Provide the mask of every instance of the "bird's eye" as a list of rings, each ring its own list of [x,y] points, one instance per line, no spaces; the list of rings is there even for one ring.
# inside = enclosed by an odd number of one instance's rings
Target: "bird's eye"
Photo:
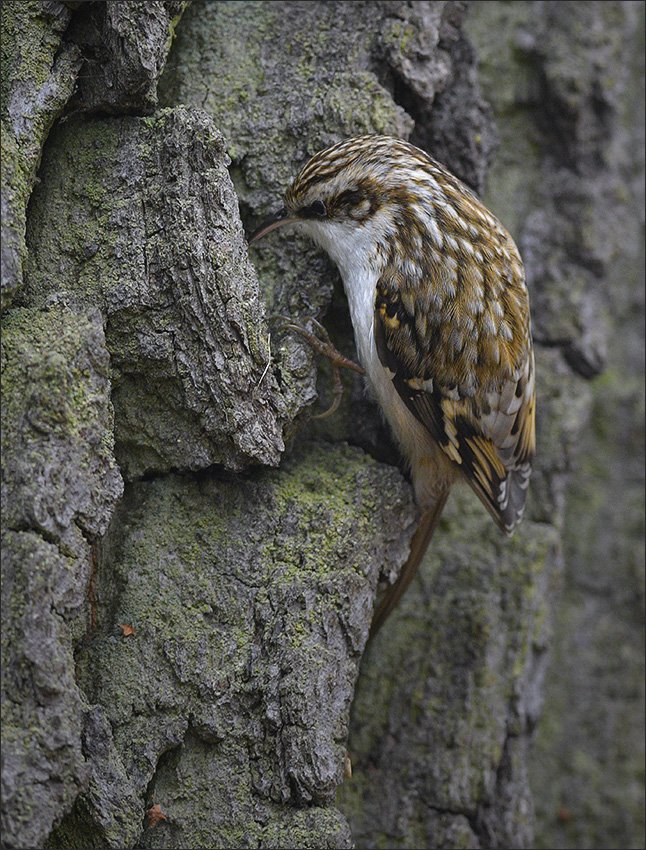
[[[341,203],[350,206],[354,206],[358,204],[362,201],[363,197],[361,191],[357,190],[347,190],[340,195],[339,200]]]
[[[322,200],[318,199],[302,210],[304,213],[310,215],[320,217],[324,217],[327,213],[326,207]]]

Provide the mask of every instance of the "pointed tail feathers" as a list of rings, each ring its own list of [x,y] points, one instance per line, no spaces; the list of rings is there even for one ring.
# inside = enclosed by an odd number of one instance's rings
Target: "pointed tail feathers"
[[[411,546],[409,556],[399,576],[394,584],[386,590],[374,613],[369,635],[369,640],[375,636],[406,590],[414,577],[424,556],[432,537],[438,521],[448,498],[449,490],[447,489],[437,499],[433,505],[423,515],[411,541]]]

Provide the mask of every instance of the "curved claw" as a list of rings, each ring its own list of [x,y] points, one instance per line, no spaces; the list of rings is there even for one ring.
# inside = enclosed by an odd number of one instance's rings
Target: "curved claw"
[[[280,321],[283,328],[297,333],[306,340],[313,350],[329,359],[332,366],[334,379],[334,400],[328,409],[322,413],[311,417],[318,420],[328,418],[338,409],[344,390],[339,371],[339,367],[348,369],[364,376],[366,371],[358,364],[346,357],[334,347],[327,331],[319,321],[312,316],[307,320],[319,334],[318,335],[296,323],[290,317],[279,315],[275,317]]]
[[[308,321],[310,322],[323,338],[324,342],[331,345],[331,341],[328,333],[325,327],[314,317],[310,317]]]
[[[333,365],[334,390],[333,388],[334,397],[331,405],[323,413],[317,414],[312,416],[312,419],[319,420],[326,419],[335,413],[339,407],[342,398],[344,393],[344,388],[341,379],[339,368],[337,365]]]
[[[342,395],[343,394],[335,394],[334,400],[330,406],[323,413],[312,415],[310,419],[316,420],[320,420],[327,419],[335,413],[339,407]]]

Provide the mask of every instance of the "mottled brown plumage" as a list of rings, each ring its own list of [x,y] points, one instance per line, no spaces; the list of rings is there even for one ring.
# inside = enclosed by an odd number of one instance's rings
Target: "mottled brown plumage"
[[[417,497],[427,516],[413,549],[423,549],[453,481],[463,475],[503,531],[511,533],[522,517],[535,447],[535,388],[529,306],[522,262],[511,236],[466,186],[426,153],[405,142],[388,137],[366,136],[342,142],[315,155],[302,169],[285,195],[286,208],[278,223],[294,222],[326,249],[341,271],[348,299],[360,361],[411,469]],[[399,586],[410,581],[410,566]]]

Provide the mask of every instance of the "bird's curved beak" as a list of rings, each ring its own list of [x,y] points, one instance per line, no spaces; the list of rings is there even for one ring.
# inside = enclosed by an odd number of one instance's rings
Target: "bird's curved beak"
[[[272,231],[283,225],[298,222],[297,218],[288,216],[288,211],[284,207],[260,225],[251,236],[248,244],[253,244]]]

